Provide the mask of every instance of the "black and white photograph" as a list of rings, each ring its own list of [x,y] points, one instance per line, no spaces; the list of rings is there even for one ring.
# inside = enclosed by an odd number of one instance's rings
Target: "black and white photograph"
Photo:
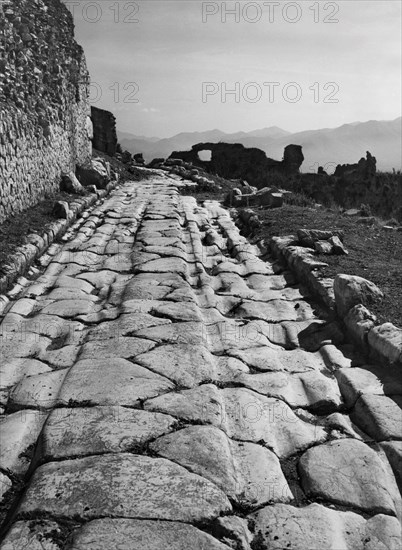
[[[211,0],[0,0],[0,550],[401,550],[402,541],[402,0]]]

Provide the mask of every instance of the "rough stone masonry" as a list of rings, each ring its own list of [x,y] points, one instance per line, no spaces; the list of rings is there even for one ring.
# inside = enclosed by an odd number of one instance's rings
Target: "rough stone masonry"
[[[44,271],[9,308],[1,324],[2,350],[0,400],[0,485],[3,507],[8,510],[0,550],[167,550],[225,550],[307,550],[400,550],[400,478],[402,389],[399,373],[391,368],[365,364],[337,326],[320,318],[317,307],[288,271],[280,271],[274,261],[261,261],[257,250],[238,231],[228,211],[208,200],[201,208],[194,198],[178,194],[180,182],[160,172],[148,181],[126,183],[90,212],[42,261]]]
[[[47,194],[58,189],[62,172],[74,171],[77,164],[84,164],[91,159],[92,124],[90,119],[89,94],[89,77],[82,48],[75,41],[72,15],[60,0],[1,0],[0,5],[0,25],[2,37],[0,47],[0,222],[36,203]]]

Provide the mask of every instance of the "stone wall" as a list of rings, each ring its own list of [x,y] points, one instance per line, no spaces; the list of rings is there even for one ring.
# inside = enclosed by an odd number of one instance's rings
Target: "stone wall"
[[[58,189],[62,172],[74,170],[77,164],[85,164],[90,160],[92,149],[91,141],[92,131],[89,102],[89,78],[83,50],[74,40],[74,28],[72,16],[60,0],[3,0],[0,4],[0,27],[5,38],[0,43],[0,222],[36,203],[43,197]]]
[[[95,107],[91,107],[91,115],[93,126],[93,147],[98,150],[112,156],[116,153],[117,144],[116,123],[115,117],[111,112]]]

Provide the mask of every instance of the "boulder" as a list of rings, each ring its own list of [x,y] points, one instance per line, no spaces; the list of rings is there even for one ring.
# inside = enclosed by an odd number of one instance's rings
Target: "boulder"
[[[235,206],[239,204],[240,204],[242,195],[241,190],[238,188],[233,188],[228,194],[225,199],[224,204],[227,206]]]
[[[334,291],[337,311],[339,316],[343,318],[354,305],[361,304],[368,306],[383,299],[383,294],[379,288],[373,283],[361,277],[342,274],[337,274],[334,280]]]
[[[73,172],[71,171],[62,175],[60,186],[60,190],[72,194],[80,194],[80,195],[84,194],[84,190],[82,186]]]
[[[132,162],[133,158],[130,152],[128,151],[124,151],[122,155],[122,161],[124,164],[128,164]]]
[[[58,201],[54,203],[53,211],[53,215],[57,218],[69,219],[70,215],[70,211],[68,203],[65,201]]]
[[[402,364],[402,329],[395,326],[391,323],[384,323],[370,331],[368,337],[369,344],[375,351],[379,355],[386,358],[391,363],[397,363]]]
[[[99,189],[105,189],[107,185],[110,181],[110,164],[102,159],[98,158],[92,160],[90,165],[77,167],[76,173],[79,180],[84,187],[91,185],[95,185]]]

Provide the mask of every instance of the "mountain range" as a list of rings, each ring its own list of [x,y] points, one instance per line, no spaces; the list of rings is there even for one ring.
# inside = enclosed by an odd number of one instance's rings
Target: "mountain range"
[[[367,150],[376,157],[378,170],[401,170],[402,166],[401,117],[391,121],[380,121],[354,122],[335,128],[325,128],[292,133],[277,127],[273,126],[249,132],[226,133],[216,129],[203,132],[190,132],[180,133],[169,138],[163,138],[138,136],[125,132],[118,132],[118,138],[122,148],[134,153],[143,153],[145,160],[149,161],[156,157],[168,157],[173,151],[188,150],[197,143],[210,142],[240,143],[247,147],[255,147],[264,151],[268,157],[278,160],[282,159],[284,147],[290,143],[302,146],[305,159],[301,168],[302,172],[316,172],[319,165],[323,166],[329,174],[333,172],[337,164],[352,163],[358,162],[361,157],[365,157]]]

